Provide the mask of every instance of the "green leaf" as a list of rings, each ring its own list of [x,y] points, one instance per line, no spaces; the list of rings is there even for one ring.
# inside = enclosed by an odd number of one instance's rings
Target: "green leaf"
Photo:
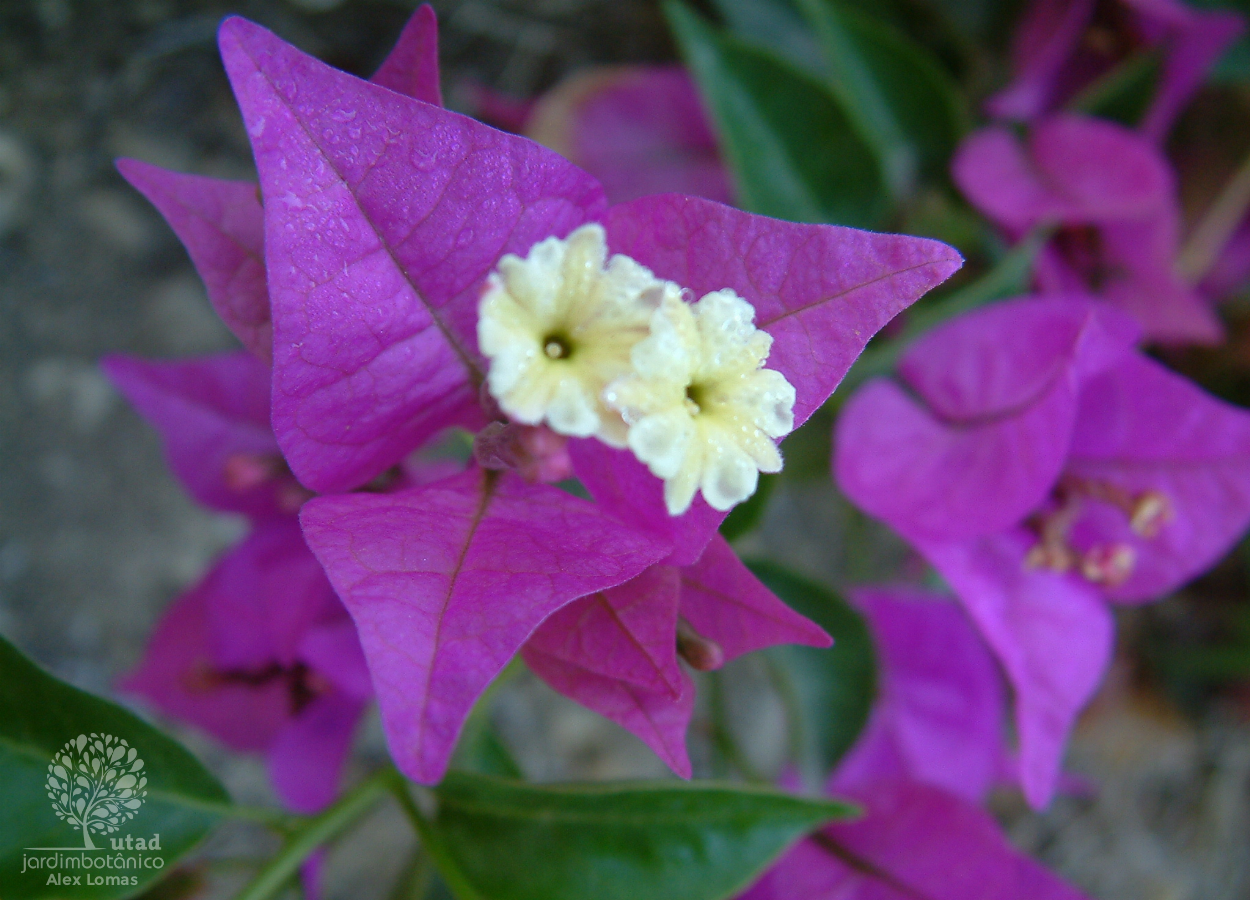
[[[1070,107],[1085,113],[1117,122],[1128,127],[1134,127],[1140,123],[1157,91],[1162,69],[1162,56],[1159,50],[1148,50],[1129,57],[1087,87],[1070,102]]]
[[[823,55],[817,42],[802,15],[790,0],[712,0],[728,28],[738,39],[757,47],[769,50],[777,56],[822,81],[827,74]]]
[[[472,716],[462,733],[453,757],[452,768],[460,769],[508,778],[523,778],[523,772],[506,746],[484,715],[475,720]]]
[[[855,741],[866,723],[875,692],[876,659],[869,631],[862,616],[831,590],[771,562],[751,562],[748,567],[782,600],[823,627],[834,639],[834,647],[826,649],[786,645],[766,651],[776,666],[783,698],[788,704],[796,762],[809,783],[820,784]]]
[[[740,205],[753,212],[799,222],[827,222],[866,228],[878,222],[888,203],[875,160],[828,92],[809,76],[768,53],[714,30],[679,1],[664,6],[684,57],[697,82],[717,128],[722,156],[732,170]]]
[[[596,785],[538,786],[452,771],[436,790],[437,812],[423,838],[438,845],[430,851],[459,900],[718,900],[738,894],[769,863],[795,841],[826,822],[855,815],[854,808],[833,801],[805,799],[769,790],[707,783],[639,783]]]
[[[944,67],[930,52],[896,29],[837,0],[797,0],[822,45],[828,73],[828,84],[855,129],[876,154],[885,182],[896,197],[910,196],[920,178],[945,179],[951,154],[967,126],[968,114],[958,89]]]
[[[125,709],[65,684],[40,669],[0,637],[0,774],[5,804],[0,821],[0,896],[7,900],[47,897],[115,898],[135,894],[172,869],[175,862],[184,855],[229,811],[229,798],[223,787],[186,749]],[[110,736],[127,741],[143,764],[134,772],[147,778],[146,793],[132,817],[110,834],[91,833],[97,850],[85,850],[82,829],[58,818],[46,788],[53,758],[81,735],[88,736],[83,748],[90,754],[91,735]],[[72,848],[60,851],[61,858],[113,858],[162,860],[162,868],[81,868],[66,866],[22,870],[24,858],[55,858],[56,852],[32,852],[29,848]],[[143,838],[148,841],[159,834],[159,851],[112,851],[110,838]],[[135,878],[135,884],[87,884],[88,876]],[[49,884],[50,874],[78,875],[80,886]]]

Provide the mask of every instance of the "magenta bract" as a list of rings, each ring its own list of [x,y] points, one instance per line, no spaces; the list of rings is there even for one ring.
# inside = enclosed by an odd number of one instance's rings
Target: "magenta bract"
[[[940,787],[973,803],[981,803],[1007,767],[1004,728],[1006,696],[993,658],[965,614],[949,596],[902,586],[861,588],[850,591],[851,600],[867,619],[877,653],[878,687],[872,713],[860,739],[839,764],[832,786],[835,792],[851,791],[882,779],[907,779]]]
[[[692,77],[680,66],[620,66],[589,70],[574,76],[539,99],[521,125],[526,135],[553,149],[598,178],[610,202],[619,203],[654,194],[673,192],[729,203],[733,199],[729,176],[720,160],[716,138]]]
[[[263,523],[244,541],[225,555],[201,582],[176,601],[156,629],[141,664],[121,682],[122,689],[143,695],[165,714],[201,727],[236,750],[265,752],[273,785],[286,803],[299,812],[314,812],[333,800],[356,726],[372,691],[352,624],[305,544],[293,517]]]
[[[780,222],[677,194],[644,198],[609,210],[600,184],[561,157],[531,142],[324,66],[250,23],[232,18],[221,27],[221,49],[253,143],[264,202],[264,249],[274,336],[272,418],[279,445],[300,481],[323,494],[388,484],[391,471],[432,436],[451,426],[478,427],[499,414],[480,399],[485,363],[476,350],[477,305],[482,282],[504,253],[526,254],[536,242],[594,220],[604,223],[610,247],[700,294],[730,286],[756,306],[758,323],[775,337],[771,362],[797,387],[799,422],[826,399],[874,331],[961,264],[957,252],[934,241]],[[627,455],[584,440],[569,449],[574,468],[598,504],[506,474],[477,471],[390,493],[357,492],[317,498],[303,508],[304,533],[356,621],[378,693],[390,746],[402,769],[419,781],[438,780],[469,706],[527,640],[557,687],[641,731],[654,726],[656,748],[681,770],[680,736],[694,698],[673,656],[677,614],[686,615],[731,654],[785,638],[824,643],[825,634],[788,611],[736,564],[720,583],[682,589],[681,601],[654,586],[674,576],[643,571],[657,562],[689,567],[699,561],[723,516],[699,504],[683,517],[669,518],[660,497],[660,482]],[[574,600],[618,587],[642,574],[651,608],[627,620],[568,611],[540,632],[543,621]],[[587,648],[616,648],[633,647],[592,660]],[[645,692],[624,699],[621,685]]]
[[[258,184],[177,173],[135,160],[123,159],[116,162],[120,173],[160,211],[187,249],[218,314],[248,350],[267,362],[271,361],[273,339],[264,260],[264,223]],[[418,8],[372,81],[395,91],[435,104],[441,103],[437,51],[437,27],[433,10],[427,4]]]
[[[267,367],[249,354],[240,352],[174,362],[156,362],[118,355],[105,358],[101,365],[115,385],[161,435],[170,467],[198,502],[215,510],[243,513],[255,519],[293,513],[304,494],[286,468],[269,424],[269,375]]]
[[[159,625],[138,668],[123,680],[122,688],[143,695],[164,713],[201,727],[235,749],[265,752],[275,789],[289,806],[303,812],[315,811],[333,799],[355,727],[373,692],[352,623],[304,540],[294,512],[308,495],[287,471],[268,425],[269,370],[251,354],[240,352],[174,363],[149,362],[118,356],[107,358],[102,366],[122,392],[160,432],[171,466],[199,502],[219,510],[245,513],[254,521],[250,534],[220,558],[203,580],[176,600]]]
[[[1044,803],[1053,789],[1067,730],[1097,685],[1110,651],[1111,622],[1103,601],[1153,600],[1203,571],[1225,552],[1250,524],[1250,415],[1213,398],[1132,348],[1136,330],[1130,320],[1103,304],[1068,296],[1019,299],[967,315],[932,331],[906,352],[898,368],[912,395],[887,380],[870,381],[845,406],[836,434],[835,477],[852,500],[905,535],[951,584],[1002,663],[1015,689],[1024,785],[1031,802]]]
[[[727,542],[717,534],[696,562],[688,566],[656,565],[621,587],[576,601],[548,618],[523,649],[523,657],[535,672],[559,692],[608,717],[639,737],[682,777],[690,777],[690,765],[685,746],[685,733],[694,705],[694,684],[677,664],[679,618],[715,656],[714,660],[696,659],[702,667],[716,667],[747,652],[786,642],[827,648],[832,641],[823,630],[782,603],[743,565]]]
[[[863,819],[830,827],[795,846],[738,900],[916,900],[965,900],[991,897],[995,900],[1087,900],[1085,896],[1012,847],[990,815],[978,807],[938,788],[904,780],[881,780],[850,795],[867,810]]]
[[[1092,0],[1034,0],[1015,31],[1012,53],[1016,79],[987,103],[988,110],[997,117],[1030,121],[1061,107],[1081,91],[1133,55],[1155,50],[1164,57],[1160,83],[1142,122],[1142,131],[1158,143],[1165,137],[1174,120],[1220,55],[1244,30],[1244,18],[1229,10],[1197,11],[1176,0],[1119,0],[1101,5]]]
[[[664,544],[621,526],[594,505],[547,486],[527,483],[512,473],[490,473],[475,469],[432,484],[390,494],[353,494],[316,498],[305,505],[301,517],[306,536],[356,622],[377,691],[391,752],[401,770],[424,783],[438,782],[471,705],[544,620],[568,602],[627,582],[667,552]]]
[[[1015,239],[1042,223],[1059,223],[1060,230],[1039,256],[1034,274],[1043,292],[1081,291],[1099,296],[1133,315],[1142,325],[1148,338],[1164,342],[1214,343],[1223,336],[1223,328],[1207,300],[1183,280],[1176,270],[1179,241],[1180,214],[1171,167],[1161,153],[1142,137],[1113,123],[1072,114],[1059,114],[1036,121],[1023,141],[1004,126],[990,126],[967,137],[951,165],[956,183],[974,205]]]

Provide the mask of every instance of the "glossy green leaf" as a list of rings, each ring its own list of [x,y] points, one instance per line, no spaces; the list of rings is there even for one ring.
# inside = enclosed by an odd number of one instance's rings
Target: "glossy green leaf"
[[[793,221],[822,222],[869,228],[878,221],[888,204],[874,157],[827,91],[811,77],[774,56],[715,30],[680,2],[670,2],[664,7],[685,59],[696,80],[717,128],[722,155],[733,173],[739,204],[750,211]]]
[[[438,842],[432,853],[459,900],[718,900],[735,895],[789,845],[824,823],[856,814],[853,808],[833,801],[805,799],[769,790],[719,784],[670,782],[556,786],[538,786],[452,771],[436,790],[437,811],[425,840]]]
[[[116,898],[135,894],[162,876],[210,830],[230,806],[225,789],[186,749],[125,709],[63,683],[42,670],[0,638],[0,781],[3,786],[4,809],[0,819],[0,896],[7,900],[47,897]],[[48,786],[56,761],[68,742],[74,742],[74,759],[88,768],[57,783],[82,780],[92,795],[112,794],[114,799],[95,806],[120,820],[111,833],[91,833],[94,850],[86,850],[82,828],[57,817]],[[143,838],[145,846],[158,834],[159,850],[113,850],[114,841]],[[104,816],[92,816],[89,797],[80,797],[88,823]],[[61,864],[31,869],[30,859]],[[60,805],[78,814],[77,799]],[[122,790],[147,791],[145,796],[125,795]],[[120,860],[124,868],[95,860]],[[137,751],[132,759],[120,741]],[[123,754],[110,764],[106,762],[121,748]],[[92,860],[90,869],[81,869],[83,859]],[[55,883],[60,875],[67,875],[68,883]],[[103,777],[109,768],[122,774]],[[92,750],[97,738],[103,751]],[[103,736],[113,737],[106,748]]]
[[[767,651],[774,664],[779,686],[788,707],[796,760],[808,783],[820,784],[858,737],[866,722],[875,692],[876,662],[871,638],[863,617],[831,590],[771,562],[753,562],[748,566],[769,588],[794,609],[818,623],[835,639],[833,647],[825,649],[796,646],[777,647]]]
[[[887,185],[899,198],[910,194],[920,178],[944,178],[955,146],[966,127],[968,115],[959,92],[943,66],[924,48],[895,28],[838,0],[798,0],[823,49],[828,74],[828,84],[855,129],[876,154]]]

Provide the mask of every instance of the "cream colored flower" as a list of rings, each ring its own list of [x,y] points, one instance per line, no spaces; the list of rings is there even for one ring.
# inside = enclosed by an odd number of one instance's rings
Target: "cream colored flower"
[[[786,435],[793,427],[794,389],[780,372],[764,368],[773,338],[753,326],[754,308],[730,289],[711,292],[694,304],[684,302],[676,285],[667,283],[661,304],[651,318],[651,334],[632,349],[633,372],[611,383],[604,396],[610,406],[620,411],[629,427],[627,445],[652,473],[665,480],[665,501],[670,515],[680,515],[689,508],[696,490],[701,490],[709,505],[725,511],[755,492],[759,472],[779,472],[783,462],[773,439]]]
[[[478,345],[491,362],[487,382],[489,391],[512,420],[533,426],[545,422],[557,433],[580,437],[595,436],[613,446],[625,447],[626,426],[617,413],[603,404],[603,387],[630,370],[630,349],[647,335],[649,321],[665,285],[651,271],[623,254],[607,259],[605,231],[598,223],[580,226],[565,239],[548,238],[535,245],[524,259],[508,253],[489,277],[479,306]]]

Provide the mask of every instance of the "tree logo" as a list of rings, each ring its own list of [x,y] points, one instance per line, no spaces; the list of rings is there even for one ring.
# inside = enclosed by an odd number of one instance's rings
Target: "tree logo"
[[[115,832],[120,824],[134,817],[147,795],[147,778],[142,774],[144,763],[126,740],[109,735],[93,733],[89,735],[82,734],[66,743],[49,764],[46,786],[54,811],[59,818],[81,829],[85,849],[97,849],[90,836]]]

